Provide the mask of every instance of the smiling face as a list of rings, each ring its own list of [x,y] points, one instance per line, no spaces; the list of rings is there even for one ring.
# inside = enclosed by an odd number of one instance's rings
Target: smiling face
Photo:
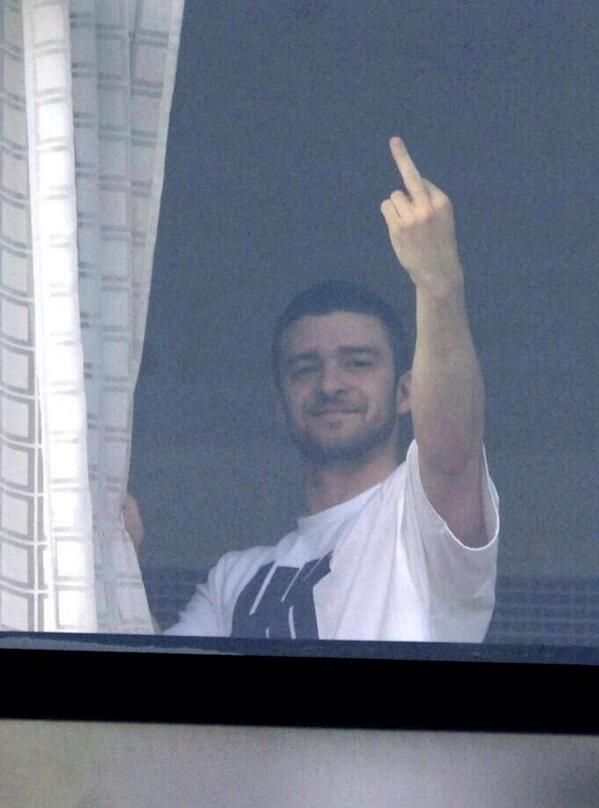
[[[323,315],[307,315],[292,323],[284,333],[281,341],[280,370],[281,383],[280,404],[291,437],[306,459],[314,464],[327,466],[366,460],[376,454],[387,453],[397,460],[398,415],[409,408],[404,387],[396,378],[392,348],[384,326],[375,316],[341,310]]]

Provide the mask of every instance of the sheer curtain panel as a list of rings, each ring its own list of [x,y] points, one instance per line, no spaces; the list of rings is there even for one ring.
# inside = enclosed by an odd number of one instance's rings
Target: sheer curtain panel
[[[1,0],[0,11],[0,630],[138,633],[153,631],[135,551],[123,528],[121,509],[128,482],[133,394],[141,358],[164,166],[166,140],[184,0]]]

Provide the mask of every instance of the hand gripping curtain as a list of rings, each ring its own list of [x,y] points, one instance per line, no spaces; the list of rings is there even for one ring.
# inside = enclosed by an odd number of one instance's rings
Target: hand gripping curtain
[[[0,630],[142,633],[153,630],[135,551],[124,529],[121,512],[128,479],[133,393],[141,359],[163,174],[166,140],[184,0],[1,0],[0,17]]]

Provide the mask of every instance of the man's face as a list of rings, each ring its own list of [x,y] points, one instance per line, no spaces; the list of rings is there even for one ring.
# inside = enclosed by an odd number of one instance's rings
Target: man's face
[[[307,315],[293,323],[283,334],[281,344],[281,406],[291,437],[307,460],[320,465],[332,465],[363,460],[379,450],[396,452],[398,415],[409,408],[403,389],[396,382],[392,349],[384,326],[376,317],[365,314],[339,311],[324,315]]]

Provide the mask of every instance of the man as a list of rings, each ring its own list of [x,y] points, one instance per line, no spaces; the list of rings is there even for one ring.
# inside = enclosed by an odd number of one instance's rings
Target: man
[[[488,475],[483,448],[483,384],[466,316],[463,275],[457,249],[451,201],[420,174],[399,137],[389,143],[406,190],[393,192],[381,205],[394,252],[415,285],[417,334],[411,371],[401,363],[405,349],[393,310],[365,288],[329,281],[297,296],[280,319],[273,342],[273,367],[278,394],[277,410],[303,457],[307,515],[298,520],[298,528],[275,545],[226,554],[209,573],[169,634],[212,636],[386,640],[483,641],[493,608],[498,521],[496,492]],[[411,410],[415,438],[402,464],[397,454],[400,416]]]

